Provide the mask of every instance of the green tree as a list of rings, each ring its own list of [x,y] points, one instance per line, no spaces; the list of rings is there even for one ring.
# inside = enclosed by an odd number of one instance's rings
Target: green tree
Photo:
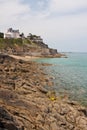
[[[22,34],[21,32],[20,37],[23,38],[25,37],[23,32]]]
[[[4,38],[4,33],[0,32],[0,38]]]

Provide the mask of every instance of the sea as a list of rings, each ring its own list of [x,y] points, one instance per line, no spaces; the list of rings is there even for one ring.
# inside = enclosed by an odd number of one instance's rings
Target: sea
[[[83,105],[87,106],[87,53],[66,53],[66,56],[69,58],[45,58],[37,59],[37,62],[44,63],[48,63],[53,65],[47,66],[45,66],[46,72],[47,73],[53,77],[53,79],[52,79],[54,83],[54,84],[51,89],[53,88],[56,91],[57,95],[67,95],[70,100],[72,100],[77,101]]]

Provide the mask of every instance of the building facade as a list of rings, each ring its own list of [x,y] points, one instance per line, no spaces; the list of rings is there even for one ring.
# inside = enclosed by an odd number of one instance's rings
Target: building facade
[[[11,28],[10,27],[4,35],[4,38],[20,38],[20,34],[19,30],[14,30]]]

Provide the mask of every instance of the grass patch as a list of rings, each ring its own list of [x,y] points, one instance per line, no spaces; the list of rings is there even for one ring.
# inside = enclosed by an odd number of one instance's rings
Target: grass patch
[[[6,39],[0,38],[0,49],[3,49],[7,47],[14,47],[16,43],[18,46],[22,46],[23,44],[23,42],[21,38],[16,39],[10,38],[12,39]]]

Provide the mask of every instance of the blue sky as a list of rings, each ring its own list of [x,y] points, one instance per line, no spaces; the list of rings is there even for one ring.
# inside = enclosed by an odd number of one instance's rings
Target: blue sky
[[[26,36],[27,34],[31,32],[31,33],[42,36],[42,37],[44,40],[49,46],[50,47],[57,48],[59,52],[60,51],[70,51],[83,52],[87,52],[87,0],[0,0],[0,31],[6,32],[7,28],[12,27],[15,29],[20,29],[20,32],[24,32]]]

